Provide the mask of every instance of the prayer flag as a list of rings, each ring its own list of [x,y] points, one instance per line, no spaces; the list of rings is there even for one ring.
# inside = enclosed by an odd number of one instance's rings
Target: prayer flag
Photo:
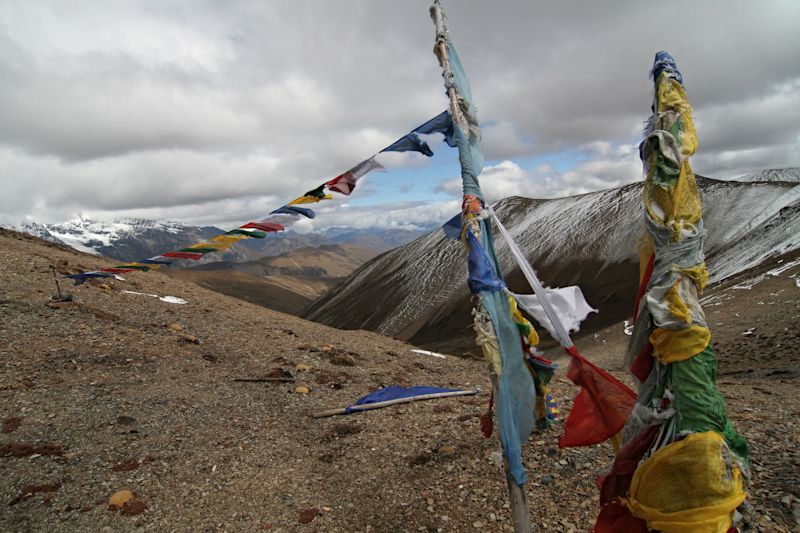
[[[357,181],[369,172],[374,170],[385,171],[385,168],[373,157],[360,163],[346,172],[332,179],[326,183],[329,190],[333,190],[345,195],[350,195],[354,189]]]

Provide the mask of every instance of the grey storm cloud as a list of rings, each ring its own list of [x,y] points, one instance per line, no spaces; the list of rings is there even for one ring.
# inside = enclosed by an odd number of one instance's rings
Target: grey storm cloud
[[[258,215],[260,202],[282,202],[343,171],[445,108],[440,72],[432,54],[433,28],[427,13],[429,2],[325,1],[68,1],[6,0],[0,10],[0,219],[60,220],[84,212],[184,218],[191,221],[233,220]],[[700,174],[727,178],[761,168],[797,165],[800,160],[800,62],[795,58],[800,46],[800,2],[787,1],[576,2],[444,0],[448,23],[470,78],[484,131],[484,146],[495,181],[486,185],[497,194],[570,194],[630,182],[638,176],[635,148],[652,99],[648,71],[655,51],[668,48],[680,64],[695,111],[701,145],[694,164]],[[514,160],[567,151],[583,155],[572,169],[523,170]],[[459,194],[447,175],[438,190]]]

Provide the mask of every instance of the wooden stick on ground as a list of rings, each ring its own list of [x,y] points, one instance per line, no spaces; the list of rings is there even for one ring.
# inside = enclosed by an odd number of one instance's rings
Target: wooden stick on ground
[[[234,378],[233,381],[236,382],[255,382],[253,383],[267,382],[286,383],[295,382],[295,378],[270,377],[266,377],[264,378]]]
[[[439,393],[426,394],[403,398],[401,398],[379,402],[352,406],[349,411],[363,411],[381,408],[397,404],[406,403],[416,401],[457,396],[475,395],[479,393],[480,389],[463,391],[455,391]],[[319,412],[312,415],[315,418],[320,418],[338,415],[347,414],[348,412],[347,408],[340,408]]]

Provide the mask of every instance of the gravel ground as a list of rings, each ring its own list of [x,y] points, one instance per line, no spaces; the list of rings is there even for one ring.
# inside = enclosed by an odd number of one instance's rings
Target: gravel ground
[[[127,282],[92,282],[80,287],[63,287],[74,296],[73,302],[56,303],[52,266],[66,274],[107,264],[100,259],[7,231],[0,232],[0,531],[147,531],[511,531],[504,474],[497,462],[499,441],[481,436],[478,417],[487,407],[488,374],[482,361],[449,356],[445,359],[410,353],[411,345],[364,331],[341,331],[248,304],[157,273],[129,275]],[[797,265],[748,289],[735,289],[729,284],[709,294],[725,296],[724,305],[708,307],[720,356],[720,387],[728,399],[731,419],[752,445],[751,525],[758,531],[800,531],[800,472],[798,418],[798,270]],[[587,531],[598,511],[595,478],[608,470],[614,455],[609,445],[562,450],[556,446],[559,429],[533,435],[523,452],[530,479],[527,488],[535,531]],[[484,389],[478,396],[420,402],[353,415],[316,419],[310,413],[345,405],[379,386],[415,384]],[[619,363],[626,339],[619,325],[579,341],[581,351],[624,379]],[[577,392],[561,371],[553,386],[565,414]],[[136,495],[120,509],[109,509],[109,497],[126,489]],[[122,290],[180,297],[189,302],[179,306]],[[263,382],[235,381],[269,377]]]

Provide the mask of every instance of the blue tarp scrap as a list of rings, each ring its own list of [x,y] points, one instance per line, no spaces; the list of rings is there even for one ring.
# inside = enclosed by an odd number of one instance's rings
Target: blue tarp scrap
[[[84,273],[63,276],[74,280],[74,285],[80,285],[87,281],[87,279],[92,278],[107,278],[114,277],[114,274],[101,272],[88,272]]]
[[[359,411],[356,409],[352,409],[356,406],[377,403],[391,400],[416,396],[449,392],[460,392],[460,389],[452,389],[419,385],[407,387],[395,386],[384,387],[373,392],[359,399],[353,404],[345,408],[345,412],[348,414]]]

